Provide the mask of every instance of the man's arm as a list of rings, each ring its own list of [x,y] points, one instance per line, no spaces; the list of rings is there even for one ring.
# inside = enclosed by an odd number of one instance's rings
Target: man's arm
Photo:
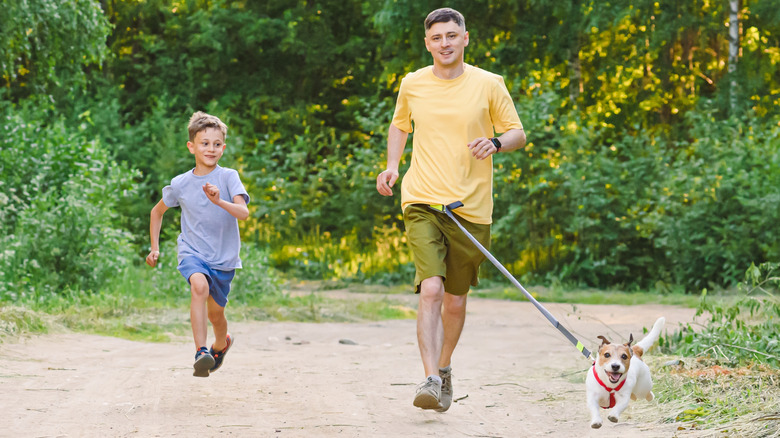
[[[150,215],[150,238],[151,248],[149,253],[146,258],[146,262],[150,267],[155,267],[160,254],[159,249],[159,237],[163,215],[164,215],[168,208],[161,199],[153,208]]]
[[[216,186],[209,183],[207,183],[203,186],[203,190],[211,202],[227,211],[230,214],[239,220],[246,220],[249,215],[248,209],[245,198],[241,195],[237,195],[233,197],[233,203],[229,202],[220,198],[220,194],[219,190]]]
[[[526,144],[526,136],[523,129],[511,129],[496,138],[501,142],[501,152],[507,152],[523,148]],[[489,138],[481,137],[474,140],[467,145],[475,158],[482,160],[499,151]]]
[[[380,173],[377,177],[377,191],[384,196],[393,196],[392,188],[399,177],[398,167],[408,138],[408,133],[403,131],[392,124],[391,124],[388,131],[387,152],[387,163],[386,170]]]

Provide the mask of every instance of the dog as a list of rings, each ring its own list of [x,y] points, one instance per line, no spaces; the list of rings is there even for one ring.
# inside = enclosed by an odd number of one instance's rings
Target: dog
[[[633,335],[630,335],[629,342],[625,344],[613,344],[603,336],[598,336],[602,341],[594,365],[587,371],[586,384],[587,404],[591,413],[591,428],[598,428],[602,427],[601,409],[612,409],[607,418],[612,422],[617,423],[621,414],[627,407],[630,400],[645,399],[651,402],[654,398],[652,391],[653,385],[649,368],[642,359],[642,355],[657,342],[666,319],[661,317],[654,324],[647,336],[632,346]]]

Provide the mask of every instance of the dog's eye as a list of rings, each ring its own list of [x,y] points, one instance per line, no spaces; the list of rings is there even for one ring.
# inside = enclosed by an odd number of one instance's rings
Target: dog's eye
[[[623,360],[629,359],[627,358],[629,357],[625,354],[624,354],[621,356]]]
[[[611,354],[610,353],[606,353],[605,352],[604,357],[607,358],[611,357]]]

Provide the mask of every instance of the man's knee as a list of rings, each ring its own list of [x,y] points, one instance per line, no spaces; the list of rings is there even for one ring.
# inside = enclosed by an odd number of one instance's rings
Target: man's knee
[[[460,296],[452,295],[448,295],[444,301],[443,306],[443,312],[455,316],[465,314],[466,308],[466,295]]]
[[[442,300],[444,295],[444,291],[443,282],[441,277],[432,277],[422,281],[420,285],[420,295],[421,299],[428,300]]]

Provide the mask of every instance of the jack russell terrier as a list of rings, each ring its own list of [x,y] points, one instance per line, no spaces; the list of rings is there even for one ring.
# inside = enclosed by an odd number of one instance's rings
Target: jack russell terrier
[[[654,398],[652,391],[653,385],[649,368],[641,358],[644,352],[650,349],[658,339],[665,322],[665,318],[661,317],[654,324],[647,336],[632,346],[633,334],[627,344],[612,344],[603,336],[598,336],[602,341],[595,363],[587,372],[586,383],[587,404],[591,412],[591,428],[600,428],[602,424],[600,409],[612,409],[608,417],[611,422],[618,423],[620,414],[627,408],[629,400],[645,399],[651,402]]]

